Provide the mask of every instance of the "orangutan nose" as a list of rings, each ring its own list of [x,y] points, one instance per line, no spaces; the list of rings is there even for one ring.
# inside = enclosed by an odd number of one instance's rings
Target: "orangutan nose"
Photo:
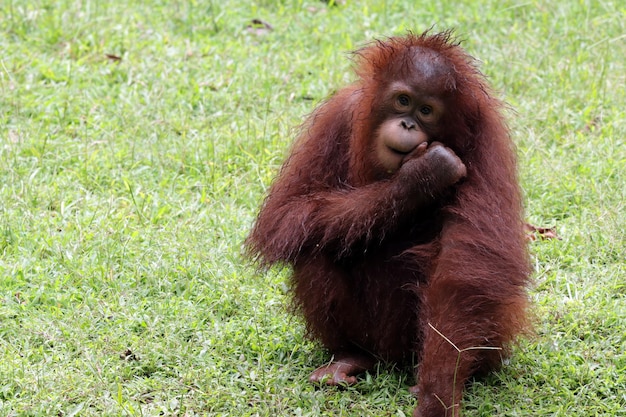
[[[414,129],[416,128],[416,124],[413,120],[409,119],[402,119],[401,124],[402,127],[408,130]]]

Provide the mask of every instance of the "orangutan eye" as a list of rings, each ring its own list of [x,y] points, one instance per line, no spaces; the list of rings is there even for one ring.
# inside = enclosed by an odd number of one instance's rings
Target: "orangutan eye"
[[[432,114],[432,108],[429,106],[422,106],[424,107],[420,108],[420,113],[424,115],[428,115]]]
[[[402,94],[397,97],[397,103],[402,107],[406,107],[410,106],[411,102],[411,100],[409,96],[405,94]]]

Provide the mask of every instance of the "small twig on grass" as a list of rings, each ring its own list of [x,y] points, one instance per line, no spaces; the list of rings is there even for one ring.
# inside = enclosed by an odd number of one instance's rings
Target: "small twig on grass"
[[[452,410],[456,407],[459,407],[459,403],[456,402],[455,395],[455,390],[457,382],[457,375],[460,363],[461,355],[463,352],[473,350],[502,350],[502,347],[476,346],[470,347],[462,349],[458,348],[453,342],[436,328],[429,322],[428,326],[440,336],[454,348],[458,352],[456,361],[454,374],[453,378],[452,395],[452,404],[448,406],[436,393],[434,395],[444,408],[446,417],[448,414],[448,410]]]

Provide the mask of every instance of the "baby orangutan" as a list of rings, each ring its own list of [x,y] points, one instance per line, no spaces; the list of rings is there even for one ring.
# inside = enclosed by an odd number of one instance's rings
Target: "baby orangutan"
[[[358,79],[321,104],[305,123],[291,153],[268,193],[246,245],[249,251],[262,265],[287,264],[293,268],[292,284],[296,303],[305,318],[308,331],[330,351],[334,360],[312,372],[311,380],[332,385],[356,383],[356,376],[383,361],[408,364],[419,363],[416,371],[418,404],[413,416],[430,417],[459,416],[464,385],[471,375],[497,367],[511,342],[525,328],[529,272],[514,149],[500,111],[501,104],[494,96],[473,61],[447,33],[411,35],[375,42],[356,52]]]

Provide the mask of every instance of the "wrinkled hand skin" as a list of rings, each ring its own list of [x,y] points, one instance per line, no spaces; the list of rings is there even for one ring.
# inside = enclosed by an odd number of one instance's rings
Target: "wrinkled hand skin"
[[[438,142],[434,142],[430,144],[423,143],[405,157],[402,167],[400,169],[400,175],[411,178],[417,176],[420,178],[427,178],[434,183],[436,188],[444,189],[458,182],[467,175],[467,171],[466,167],[458,156],[449,148]]]

